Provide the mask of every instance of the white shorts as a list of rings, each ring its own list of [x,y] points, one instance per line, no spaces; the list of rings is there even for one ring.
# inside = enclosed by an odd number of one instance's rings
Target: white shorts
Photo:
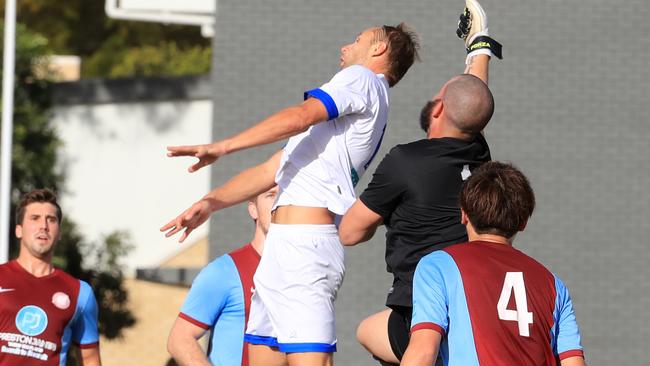
[[[336,352],[335,317],[334,302],[344,277],[344,252],[335,225],[285,225],[271,224],[266,239],[262,257],[254,277],[255,291],[253,295],[245,339],[249,343],[278,347],[281,352],[289,353],[302,352]]]

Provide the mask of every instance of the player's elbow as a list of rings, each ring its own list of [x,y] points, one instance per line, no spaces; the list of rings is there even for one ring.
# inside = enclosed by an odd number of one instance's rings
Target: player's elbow
[[[358,220],[353,216],[347,216],[347,213],[341,222],[339,229],[339,238],[342,244],[346,246],[353,246],[369,240],[373,235],[377,227],[359,224]]]
[[[288,114],[287,123],[289,129],[291,134],[301,133],[307,130],[313,123],[310,112],[304,105],[299,105],[287,109],[286,112]]]
[[[349,229],[346,226],[342,225],[339,229],[339,238],[341,242],[344,246],[353,246],[358,244],[363,240],[363,236]]]
[[[354,246],[360,243],[360,240],[358,240],[354,237],[348,236],[342,235],[344,236],[340,236],[340,239],[341,243],[345,246]]]
[[[172,331],[169,336],[167,342],[167,352],[174,358],[176,358],[177,353],[178,349],[178,338],[176,334]]]
[[[317,99],[309,98],[304,102],[292,108],[291,108],[296,129],[301,132],[305,131],[311,126],[330,119],[330,115],[324,104]]]

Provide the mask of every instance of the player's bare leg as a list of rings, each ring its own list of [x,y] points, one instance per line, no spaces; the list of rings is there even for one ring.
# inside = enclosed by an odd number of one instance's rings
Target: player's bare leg
[[[386,362],[390,363],[399,364],[400,362],[392,351],[388,335],[388,320],[392,310],[388,309],[372,315],[363,320],[357,329],[357,340],[374,356]]]
[[[249,362],[250,366],[288,366],[288,363],[286,354],[277,350],[277,349],[268,346],[262,345],[258,345],[248,344],[249,356]]]
[[[332,353],[306,352],[304,353],[291,353],[287,355],[288,362],[290,366],[333,366],[333,357]]]

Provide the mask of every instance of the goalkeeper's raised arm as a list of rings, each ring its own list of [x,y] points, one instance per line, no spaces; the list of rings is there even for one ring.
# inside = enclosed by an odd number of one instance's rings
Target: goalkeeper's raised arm
[[[491,37],[488,32],[487,17],[481,5],[475,0],[467,0],[465,8],[460,16],[456,33],[458,37],[464,40],[467,53],[465,73],[480,77],[484,82],[488,83],[488,63],[490,58],[494,56],[502,60],[502,45]]]

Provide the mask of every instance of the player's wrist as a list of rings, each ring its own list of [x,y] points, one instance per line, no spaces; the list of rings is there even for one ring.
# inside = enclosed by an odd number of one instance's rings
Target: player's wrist
[[[502,45],[487,34],[487,30],[481,34],[476,34],[466,48],[468,61],[470,57],[482,54],[488,55],[492,57],[496,56],[497,58],[502,59]]]
[[[217,158],[228,154],[232,152],[232,143],[229,139],[218,141],[211,144],[208,149],[209,154]]]
[[[216,211],[219,209],[218,204],[218,200],[213,197],[209,196],[211,195],[206,195],[198,202],[205,206],[211,213]]]
[[[466,43],[466,48],[470,48],[470,47],[478,37],[490,37],[488,30],[488,27],[483,30],[470,35],[466,40],[465,45]]]
[[[488,34],[487,16],[481,5],[475,0],[466,0],[466,6],[459,18],[456,34],[465,41],[466,52],[467,52],[466,64],[470,64],[474,56],[481,55],[487,55],[490,57],[496,56],[497,58],[502,59],[502,45]]]
[[[476,62],[481,56],[486,57],[488,61],[494,56],[490,50],[488,49],[481,49],[473,51],[466,56],[466,65],[470,65]]]

